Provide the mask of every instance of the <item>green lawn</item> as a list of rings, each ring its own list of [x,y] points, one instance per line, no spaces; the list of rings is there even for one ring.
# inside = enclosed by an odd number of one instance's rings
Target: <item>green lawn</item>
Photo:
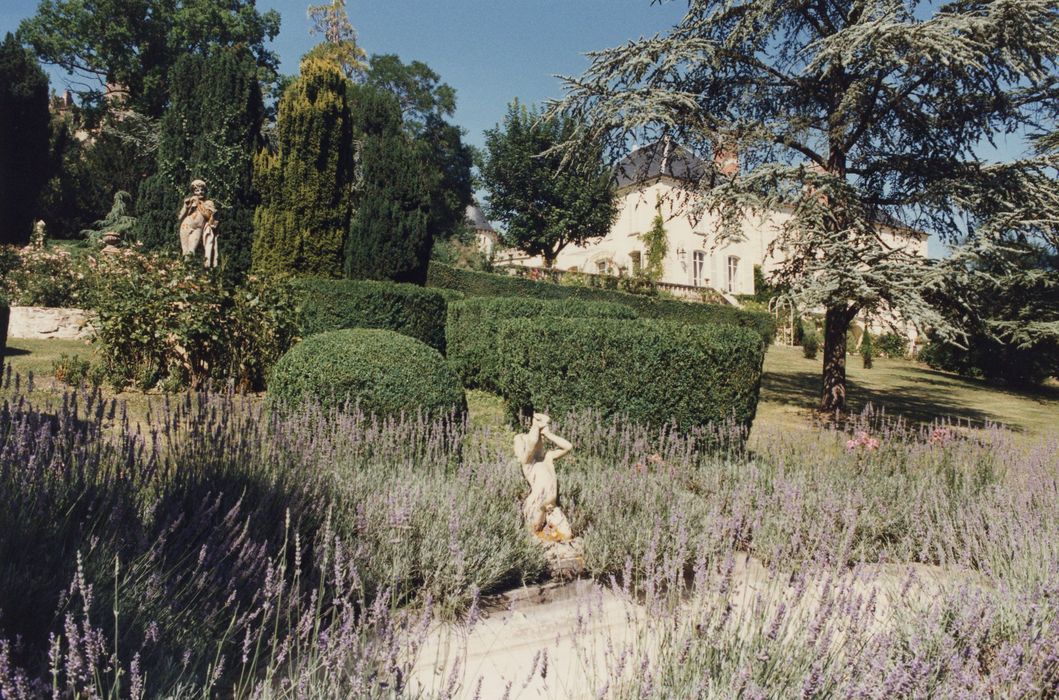
[[[1016,391],[982,381],[933,370],[923,365],[909,361],[878,359],[871,370],[862,369],[860,357],[848,359],[849,400],[852,410],[859,411],[869,404],[892,415],[899,415],[913,422],[927,422],[938,417],[948,417],[977,427],[992,421],[1028,435],[1042,434],[1059,427],[1059,388],[1054,381],[1033,391]],[[811,427],[818,418],[814,409],[817,404],[822,360],[808,360],[802,357],[800,348],[772,346],[766,356],[761,398],[755,428],[757,434],[771,430],[804,429]],[[43,340],[36,341],[11,339],[4,359],[20,374],[34,373],[36,391],[58,396],[63,387],[51,376],[52,364],[61,354],[90,356],[93,348],[81,341]],[[472,421],[479,425],[504,426],[504,408],[501,399],[473,390],[469,395]],[[118,396],[129,400],[133,415],[147,402],[143,393],[125,392]]]

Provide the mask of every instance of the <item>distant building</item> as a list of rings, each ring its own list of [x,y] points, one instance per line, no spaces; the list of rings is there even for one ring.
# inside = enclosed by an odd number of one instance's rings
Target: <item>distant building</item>
[[[492,259],[498,246],[498,235],[486,217],[483,211],[475,200],[466,209],[465,216],[467,224],[474,233],[478,248],[487,258]]]
[[[705,173],[705,164],[700,158],[678,144],[664,140],[636,149],[615,166],[615,174],[620,212],[607,236],[586,245],[565,247],[556,257],[555,268],[562,271],[576,271],[593,274],[636,275],[646,260],[641,236],[650,229],[657,214],[662,213],[668,241],[668,251],[663,263],[660,284],[673,286],[669,291],[688,297],[696,297],[696,288],[710,287],[735,304],[734,295],[754,294],[754,267],[760,265],[766,274],[777,267],[783,258],[769,254],[769,247],[791,215],[790,211],[779,209],[745,217],[742,228],[743,240],[718,243],[716,237],[719,229],[717,217],[708,213],[696,218],[690,189]],[[913,247],[918,254],[927,255],[927,235],[894,225],[880,225],[882,236],[897,245]],[[502,264],[542,267],[544,260],[506,249],[498,260]],[[719,151],[713,156],[721,173],[731,174],[739,170],[738,158],[733,152]]]

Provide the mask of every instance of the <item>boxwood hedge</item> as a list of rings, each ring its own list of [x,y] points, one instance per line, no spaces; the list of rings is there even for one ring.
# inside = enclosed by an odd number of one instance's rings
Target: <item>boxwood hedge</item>
[[[427,287],[459,290],[468,297],[524,297],[542,299],[571,299],[618,303],[633,309],[640,318],[653,318],[695,324],[710,323],[740,326],[754,330],[766,345],[771,343],[775,333],[775,326],[770,314],[741,309],[726,305],[690,302],[655,296],[647,296],[592,287],[566,286],[507,275],[463,270],[432,262],[428,272]]]
[[[749,430],[756,413],[764,353],[760,338],[748,329],[719,325],[696,326],[655,320],[569,319],[524,318],[502,322],[496,343],[500,365],[500,390],[513,413],[524,415],[534,409],[560,415],[573,410],[595,409],[608,416],[624,414],[632,420],[654,426],[672,424],[682,431],[732,419]]]
[[[444,293],[409,284],[378,281],[302,278],[291,282],[296,303],[300,333],[303,337],[327,331],[356,327],[388,329],[418,339],[441,352],[445,352],[445,331],[446,301]]]
[[[464,392],[458,378],[438,351],[413,338],[384,329],[344,329],[309,336],[286,353],[273,368],[269,378],[268,397],[271,406],[284,410],[297,407],[308,400],[318,402],[326,409],[356,405],[367,413],[385,416],[423,412],[433,415],[455,412],[465,415],[466,403]]]
[[[499,366],[496,350],[496,338],[501,323],[509,319],[531,317],[603,318],[632,319],[637,316],[630,308],[619,304],[598,302],[587,302],[574,299],[556,300],[510,297],[481,297],[450,303],[446,327],[446,341],[449,362],[467,387],[497,391]]]

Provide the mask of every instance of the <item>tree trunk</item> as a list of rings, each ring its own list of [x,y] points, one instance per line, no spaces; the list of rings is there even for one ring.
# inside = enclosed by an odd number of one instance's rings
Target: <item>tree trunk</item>
[[[844,411],[846,407],[846,335],[852,320],[856,315],[857,307],[830,307],[826,310],[824,334],[822,393],[820,408],[824,412]]]

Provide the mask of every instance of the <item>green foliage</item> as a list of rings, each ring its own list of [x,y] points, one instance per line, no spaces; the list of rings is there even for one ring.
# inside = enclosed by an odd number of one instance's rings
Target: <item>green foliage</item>
[[[277,11],[258,12],[254,0],[183,0],[179,2],[164,0],[97,0],[87,3],[76,0],[42,0],[35,15],[22,21],[18,37],[33,46],[42,59],[80,77],[82,85],[97,85],[105,81],[125,88],[128,92],[124,99],[127,107],[153,118],[161,117],[169,101],[171,68],[185,56],[206,54],[217,47],[241,47],[248,50],[259,73],[266,82],[274,81],[279,61],[275,53],[265,48],[265,43],[279,34],[280,18]],[[79,95],[86,105],[101,109],[107,105],[105,94],[100,89],[85,88]]]
[[[486,154],[481,173],[485,187],[489,193],[489,218],[505,223],[502,242],[532,255],[541,255],[549,268],[560,251],[570,244],[580,244],[606,235],[618,213],[611,172],[604,166],[599,149],[586,145],[564,165],[562,153],[549,150],[571,137],[576,127],[575,122],[559,117],[549,117],[519,104],[517,100],[510,105],[502,124],[486,132]]]
[[[76,355],[68,355],[64,353],[53,362],[52,369],[53,375],[57,381],[61,382],[73,387],[80,387],[89,382],[95,383],[100,377],[92,371],[91,363],[87,360]]]
[[[308,15],[313,25],[310,34],[323,36],[324,41],[311,49],[304,58],[328,61],[340,68],[347,78],[353,79],[362,75],[367,67],[363,60],[367,55],[357,43],[357,35],[349,19],[345,0],[331,0],[330,4],[310,5],[308,9]]]
[[[144,222],[136,228],[136,236],[148,249],[179,250],[176,215],[183,197],[189,193],[191,180],[200,179],[207,183],[207,198],[214,201],[219,210],[218,242],[220,266],[234,278],[241,278],[250,268],[253,237],[252,219],[257,200],[252,181],[252,163],[259,144],[264,108],[255,59],[245,51],[217,49],[207,55],[189,54],[178,59],[169,75],[170,105],[161,121],[157,160],[157,175],[143,183],[137,209]]]
[[[807,359],[816,359],[819,350],[820,338],[814,323],[810,323],[802,326],[801,344],[803,356]]]
[[[91,289],[92,276],[84,257],[72,255],[69,251],[42,243],[41,245],[32,245],[18,250],[10,249],[0,249],[0,294],[14,304],[21,306],[60,307],[79,307],[84,303]]]
[[[50,141],[50,115],[48,109],[48,80],[32,52],[23,48],[9,32],[0,44],[0,222],[0,244],[24,245],[29,239],[34,218],[42,192],[51,174]]]
[[[303,61],[301,76],[285,90],[279,104],[275,151],[261,151],[253,163],[261,203],[254,215],[253,270],[260,273],[288,273],[340,277],[342,272],[342,257],[350,216],[350,192],[354,179],[351,116],[347,94],[348,80],[337,68],[322,61]]]
[[[732,421],[748,430],[756,413],[764,353],[759,337],[747,329],[718,326],[690,326],[671,322],[642,320],[529,318],[503,322],[496,342],[500,365],[500,393],[508,400],[511,411],[524,415],[531,411],[545,411],[555,415],[591,408],[606,416],[625,415],[634,422],[656,427],[671,425],[682,431]]]
[[[441,293],[413,285],[386,282],[309,278],[295,280],[292,286],[298,314],[299,334],[304,337],[327,331],[349,328],[379,328],[391,330],[419,340],[441,352],[445,352],[445,339],[446,299]]]
[[[873,345],[872,334],[865,328],[861,340],[860,352],[862,359],[864,368],[868,369],[872,368],[875,351]]]
[[[429,287],[454,289],[462,292],[468,297],[528,297],[540,299],[570,299],[618,303],[632,308],[639,317],[678,321],[690,324],[712,323],[748,327],[756,332],[765,346],[771,343],[775,332],[774,322],[768,314],[741,310],[730,306],[689,302],[584,286],[566,286],[519,277],[455,269],[438,263],[431,263],[427,283]]]
[[[625,153],[631,140],[647,143],[668,137],[701,151],[726,149],[738,152],[742,167],[731,173],[707,159],[695,191],[697,209],[719,217],[718,243],[742,239],[746,212],[791,212],[778,219],[773,249],[784,252],[771,278],[803,309],[823,308],[830,324],[824,347],[822,410],[844,410],[846,393],[841,341],[857,313],[883,308],[952,336],[957,330],[925,298],[936,280],[937,263],[919,252],[921,231],[951,241],[997,240],[1013,232],[1030,239],[1056,242],[1055,203],[1059,197],[1059,155],[1053,87],[1059,77],[1059,15],[1052,0],[1010,2],[806,2],[802,0],[694,1],[673,30],[593,53],[586,74],[566,80],[567,97],[553,109],[579,125],[569,149],[604,141],[615,156]],[[982,157],[981,146],[1014,133],[1030,134],[1031,153],[1013,153],[1005,163]]]
[[[964,329],[966,336],[960,346],[936,334],[922,357],[933,367],[1002,381],[1014,385],[1034,385],[1059,374],[1059,256],[1055,249],[1010,240],[1002,245],[965,249],[944,262],[942,283],[932,293],[932,300],[950,321]]]
[[[39,217],[47,223],[48,232],[51,237],[61,239],[75,239],[90,221],[98,218],[101,206],[106,200],[111,180],[100,179],[90,167],[95,159],[89,157],[95,144],[84,144],[74,136],[76,125],[75,117],[69,113],[53,112],[51,120],[51,136],[49,150],[52,161],[52,175],[41,194]]]
[[[141,255],[129,250],[113,256],[102,256],[98,263],[90,306],[96,312],[95,341],[106,380],[118,390],[131,384],[145,390],[162,383],[170,390],[184,386],[221,388],[227,385],[241,391],[261,389],[268,369],[291,344],[296,336],[294,304],[285,286],[269,280],[251,279],[240,286],[203,269],[198,261],[186,261],[159,255]]]
[[[662,277],[664,260],[668,250],[668,236],[664,226],[664,220],[660,212],[653,219],[651,228],[641,236],[644,249],[645,264],[642,273],[650,280],[657,283]]]
[[[433,242],[428,229],[430,206],[429,182],[424,172],[416,145],[401,130],[400,113],[394,96],[367,86],[358,86],[350,92],[355,107],[356,135],[361,145],[358,165],[360,185],[345,251],[345,273],[348,277],[424,283]]]
[[[637,316],[631,308],[616,303],[590,302],[573,299],[547,300],[519,297],[486,297],[451,303],[448,308],[448,317],[445,326],[449,362],[467,387],[498,391],[501,361],[497,351],[497,335],[504,321],[515,318],[598,318],[633,319]]]
[[[379,329],[344,329],[310,336],[295,346],[279,360],[269,376],[269,398],[272,406],[293,409],[308,401],[318,402],[326,409],[358,408],[366,413],[387,417],[422,413],[435,416],[456,413],[462,416],[466,411],[466,400],[459,380],[440,353],[419,341],[392,331]]]
[[[908,339],[897,333],[890,332],[881,334],[875,339],[875,347],[877,354],[890,358],[899,359],[904,359],[908,357]]]
[[[92,228],[83,230],[79,233],[94,243],[98,242],[104,233],[113,232],[123,236],[134,228],[137,220],[131,215],[130,208],[131,195],[124,191],[119,191],[114,195],[112,207],[106,216],[92,223]]]

